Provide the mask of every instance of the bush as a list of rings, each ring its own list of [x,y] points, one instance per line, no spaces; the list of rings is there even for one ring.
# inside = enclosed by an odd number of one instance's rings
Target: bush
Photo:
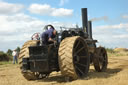
[[[109,53],[115,53],[114,49],[110,48],[106,48],[106,51]]]
[[[10,60],[7,54],[2,51],[0,51],[0,61],[9,61]]]
[[[2,51],[0,51],[0,61],[8,61],[13,59],[12,53],[13,51],[11,49],[7,49],[9,50],[5,53]],[[16,50],[19,54],[20,51],[20,47],[17,47]]]
[[[12,58],[12,51],[13,50],[9,49],[8,50],[6,53],[10,60],[12,60],[13,56]]]

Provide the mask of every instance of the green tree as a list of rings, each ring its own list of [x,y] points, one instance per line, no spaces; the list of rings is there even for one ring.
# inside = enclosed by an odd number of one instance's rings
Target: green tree
[[[20,47],[17,47],[16,50],[19,54],[20,51]]]
[[[111,53],[115,53],[114,50],[115,49],[110,48],[106,48],[107,52]]]
[[[12,56],[12,50],[10,49],[8,49],[7,53],[6,51],[7,55]]]
[[[12,61],[12,51],[13,50],[9,49],[8,50],[6,53],[10,61],[11,59]]]
[[[2,51],[0,51],[0,61],[9,61],[9,58],[7,54]]]

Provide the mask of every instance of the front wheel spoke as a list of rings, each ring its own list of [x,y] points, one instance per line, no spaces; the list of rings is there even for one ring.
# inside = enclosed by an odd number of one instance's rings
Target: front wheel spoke
[[[104,56],[99,56],[100,59],[104,58],[102,57]]]
[[[101,64],[103,64],[103,62],[98,62]]]
[[[103,63],[104,62],[99,62],[99,65],[102,65]]]
[[[105,60],[103,60],[103,62],[108,62]]]
[[[82,74],[84,75],[83,71],[76,66],[75,66],[78,71]]]
[[[99,56],[103,56],[103,53],[99,55]]]
[[[104,57],[100,58],[100,59],[102,62],[106,61],[106,58],[102,58]]]
[[[102,61],[98,61],[101,63],[103,63],[103,59]]]
[[[100,69],[102,69],[102,67],[104,66],[100,65]]]
[[[88,66],[77,62],[74,62],[77,64],[84,67],[86,67]]]

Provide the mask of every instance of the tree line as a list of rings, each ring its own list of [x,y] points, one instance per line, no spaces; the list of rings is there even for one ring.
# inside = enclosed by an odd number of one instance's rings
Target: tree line
[[[8,49],[7,52],[0,51],[0,61],[9,61],[13,59],[12,52],[14,51],[10,49]],[[20,51],[20,47],[17,47],[16,50],[19,54]]]

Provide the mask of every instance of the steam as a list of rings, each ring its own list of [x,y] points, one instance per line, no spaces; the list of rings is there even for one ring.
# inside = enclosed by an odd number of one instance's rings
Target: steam
[[[89,20],[91,21],[102,21],[100,20],[108,21],[108,16],[103,16],[98,18],[96,17]]]

